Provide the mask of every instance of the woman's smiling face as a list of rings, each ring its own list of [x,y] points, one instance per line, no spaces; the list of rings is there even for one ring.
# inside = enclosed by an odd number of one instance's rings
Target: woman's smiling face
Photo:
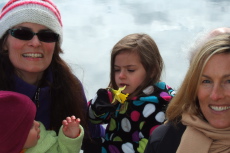
[[[11,62],[15,68],[17,72],[24,76],[32,74],[39,75],[40,77],[50,64],[53,56],[55,46],[56,42],[49,43],[40,41],[36,35],[30,40],[21,40],[14,37],[9,34],[4,45],[4,50],[8,50],[9,54],[9,58]],[[16,25],[13,29],[19,28],[23,28],[28,29],[36,33],[42,30],[48,30],[45,26],[33,23],[21,23],[23,24]]]
[[[204,70],[201,77],[201,81],[198,87],[198,98],[200,107],[202,112],[204,116],[211,126],[215,127],[216,128],[225,128],[230,127],[230,54],[222,53],[221,54],[217,54],[211,57],[204,68]]]

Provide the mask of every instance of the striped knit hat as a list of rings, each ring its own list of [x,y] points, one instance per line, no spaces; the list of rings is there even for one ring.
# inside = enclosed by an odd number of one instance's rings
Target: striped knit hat
[[[62,43],[63,38],[62,27],[62,23],[60,13],[56,6],[54,4],[51,0],[9,0],[9,1],[2,9],[0,16],[0,38],[4,35],[7,30],[17,25],[25,22],[29,22],[38,24],[43,25],[50,29],[56,33],[59,34],[60,44]]]
[[[14,92],[8,91],[0,91],[0,144],[0,153],[18,153],[22,150],[27,138],[35,117],[36,111],[36,107],[32,100],[31,99],[25,95]]]

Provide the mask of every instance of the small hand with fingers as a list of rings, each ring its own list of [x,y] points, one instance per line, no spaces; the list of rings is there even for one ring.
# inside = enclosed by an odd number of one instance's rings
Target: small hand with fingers
[[[66,117],[65,121],[64,119],[62,123],[63,125],[63,132],[65,135],[66,136],[70,138],[75,138],[79,136],[81,131],[80,128],[80,120],[78,117],[77,120],[75,116],[70,116],[72,117]]]

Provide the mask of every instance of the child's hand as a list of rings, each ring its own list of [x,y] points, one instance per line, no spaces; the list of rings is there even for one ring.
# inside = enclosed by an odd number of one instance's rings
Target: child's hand
[[[112,93],[106,89],[99,89],[97,92],[97,94],[95,98],[91,101],[91,105],[94,112],[95,111],[96,114],[101,114],[109,112],[115,112],[115,107],[111,104],[112,100]]]
[[[72,117],[67,117],[65,121],[64,119],[62,123],[63,125],[63,129],[62,129],[65,136],[70,138],[74,138],[78,137],[81,131],[80,130],[79,123],[80,125],[80,120],[78,117],[77,120],[75,116],[70,116]]]

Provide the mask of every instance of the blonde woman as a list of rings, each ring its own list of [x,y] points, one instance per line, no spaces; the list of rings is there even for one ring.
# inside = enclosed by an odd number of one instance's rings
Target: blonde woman
[[[230,34],[218,34],[220,35],[214,36],[207,41],[196,51],[184,80],[180,88],[168,107],[166,113],[168,120],[166,124],[162,125],[155,130],[150,137],[149,142],[144,153],[160,153],[164,152],[171,153],[193,153],[197,152],[202,153],[215,153],[219,152],[226,153],[230,153],[230,119],[230,66]]]

